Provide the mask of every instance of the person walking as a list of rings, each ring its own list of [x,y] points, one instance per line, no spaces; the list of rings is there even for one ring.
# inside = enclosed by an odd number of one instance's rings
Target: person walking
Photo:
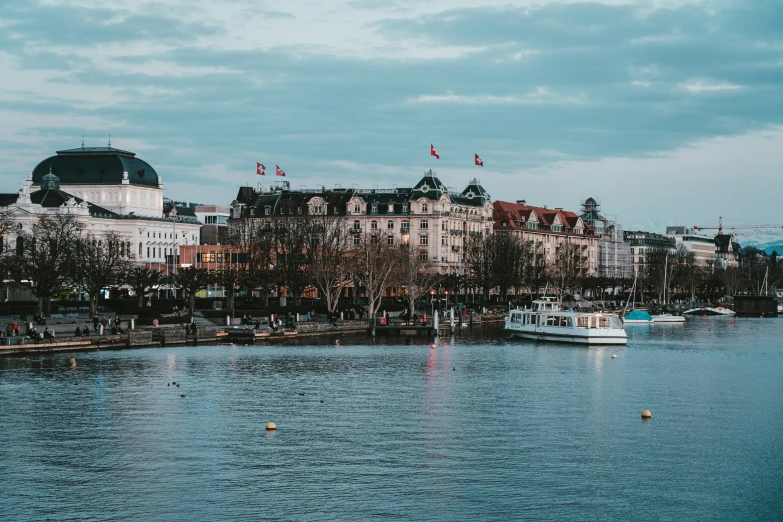
[[[99,322],[99,318],[97,313],[98,312],[94,313],[93,318],[94,331],[96,331],[97,333]]]

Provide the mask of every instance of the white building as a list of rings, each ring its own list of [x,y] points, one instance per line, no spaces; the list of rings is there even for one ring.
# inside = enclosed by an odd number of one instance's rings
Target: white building
[[[623,228],[616,217],[607,215],[601,213],[600,205],[594,198],[588,197],[582,205],[582,220],[593,228],[598,239],[598,266],[597,273],[599,277],[614,278],[631,278],[633,274],[633,267],[630,244],[625,241]]]
[[[4,231],[2,247],[15,241],[14,230],[29,229],[38,214],[61,211],[77,215],[88,233],[99,234],[112,229],[125,236],[137,261],[162,267],[178,253],[180,245],[194,245],[199,243],[201,224],[193,217],[163,218],[163,185],[155,170],[147,163],[135,157],[134,153],[108,147],[83,148],[61,151],[38,164],[17,193],[0,194],[0,207],[4,207],[17,228]]]
[[[701,234],[692,228],[681,226],[667,226],[666,235],[667,236],[675,239],[677,248],[682,246],[689,252],[693,253],[695,262],[701,265],[708,265],[713,263],[716,258],[716,246],[714,237],[712,236]]]

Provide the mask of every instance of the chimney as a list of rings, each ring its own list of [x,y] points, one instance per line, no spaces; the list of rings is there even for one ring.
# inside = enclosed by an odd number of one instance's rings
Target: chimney
[[[518,200],[515,202],[519,205],[521,205],[526,207],[526,202],[523,198],[523,200]]]
[[[547,205],[543,205],[542,207],[543,209],[547,209]]]
[[[561,211],[564,209],[561,207],[556,207],[555,210],[557,211]]]

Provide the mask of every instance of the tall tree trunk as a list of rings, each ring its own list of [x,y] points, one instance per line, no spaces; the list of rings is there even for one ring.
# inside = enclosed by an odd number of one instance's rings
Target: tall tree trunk
[[[137,303],[138,308],[143,308],[143,304],[144,296],[143,292],[139,292],[138,296]]]
[[[89,312],[89,316],[92,317],[97,311],[97,293],[94,295],[89,295],[90,301]]]
[[[38,313],[42,313],[43,311],[44,297],[42,296],[38,296],[37,299],[37,311]]]

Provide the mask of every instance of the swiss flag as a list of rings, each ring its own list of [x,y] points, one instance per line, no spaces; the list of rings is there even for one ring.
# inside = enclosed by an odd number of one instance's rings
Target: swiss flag
[[[436,157],[437,159],[441,159],[440,158],[439,154],[436,151],[433,145],[434,144],[431,144],[430,149],[430,155]]]
[[[257,166],[256,171],[257,175],[265,175],[265,166],[262,164],[257,162]]]
[[[474,154],[475,158],[474,157],[474,162],[476,166],[482,166],[483,168],[483,162],[478,155],[479,154]]]
[[[276,165],[276,176],[284,176],[286,175],[284,171],[281,170],[279,166]]]

